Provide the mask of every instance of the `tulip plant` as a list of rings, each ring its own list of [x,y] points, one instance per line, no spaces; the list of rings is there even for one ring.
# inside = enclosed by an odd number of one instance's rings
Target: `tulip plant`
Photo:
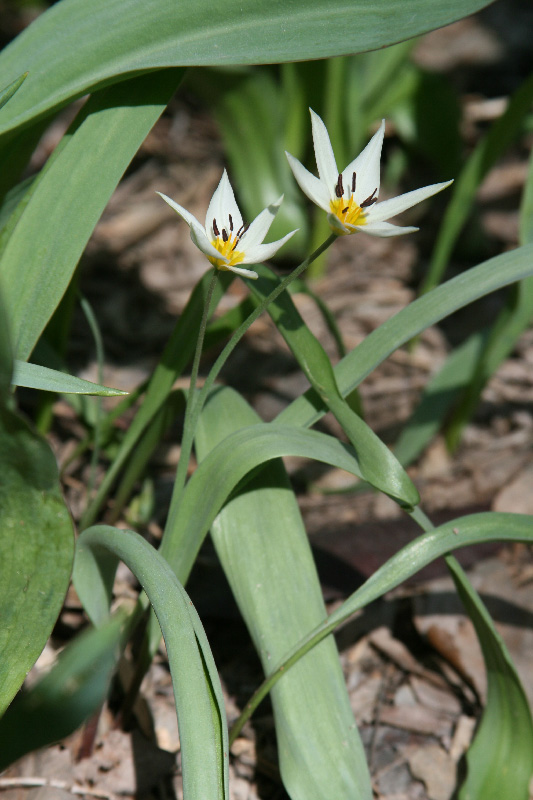
[[[163,635],[172,676],[180,736],[185,800],[228,800],[228,762],[232,742],[267,692],[272,699],[282,780],[291,800],[372,800],[369,769],[347,693],[332,632],[358,610],[403,582],[437,557],[443,556],[478,636],[488,672],[487,704],[467,759],[467,774],[456,795],[462,800],[526,800],[533,766],[533,726],[527,700],[511,658],[482,602],[451,552],[487,540],[533,542],[533,517],[518,514],[486,513],[467,515],[434,529],[403,463],[355,412],[349,395],[391,353],[430,326],[486,294],[533,276],[533,168],[522,201],[522,246],[491,259],[428,291],[377,329],[333,367],[322,346],[303,321],[286,289],[340,237],[358,234],[386,237],[415,233],[388,220],[452,185],[451,179],[380,201],[380,163],[385,121],[362,151],[340,172],[326,126],[318,114],[310,112],[318,177],[287,151],[286,156],[297,185],[324,214],[331,233],[283,280],[266,264],[297,232],[288,229],[275,242],[264,242],[284,199],[273,195],[249,225],[244,222],[225,169],[201,223],[174,199],[159,193],[189,227],[192,240],[206,258],[206,272],[195,287],[150,379],[102,420],[95,447],[122,411],[136,409],[102,482],[89,498],[76,539],[50,447],[17,410],[17,385],[70,396],[127,394],[71,376],[45,355],[43,333],[72,282],[80,256],[117,183],[190,66],[241,65],[325,58],[384,48],[453,21],[484,6],[485,0],[428,4],[417,0],[380,0],[379,11],[359,0],[300,0],[268,8],[259,0],[229,0],[225,3],[164,0],[61,0],[38,18],[0,54],[0,161],[0,550],[0,715],[0,768],[26,753],[66,736],[99,708],[120,655],[134,630],[144,641],[130,695],[138,688]],[[394,555],[328,617],[309,543],[281,458],[292,454],[342,468],[394,500],[421,530],[421,535]],[[204,629],[184,587],[208,531],[261,660],[266,677],[238,719],[227,721],[218,673]],[[237,392],[216,383],[220,371],[248,328],[264,312],[269,314],[311,386],[267,424]],[[157,550],[135,531],[113,526],[161,433],[161,420],[178,409],[186,412],[181,449],[162,540]],[[70,643],[50,673],[30,689],[20,688],[56,623],[71,578],[93,627]],[[24,177],[23,171],[40,137],[59,109],[84,95],[90,95],[38,176]],[[115,570],[119,559],[127,564],[143,587],[134,608],[111,608]],[[248,296],[223,330],[212,317],[225,291],[235,279],[243,280]],[[196,382],[206,336],[225,344],[200,390]],[[312,428],[327,411],[332,412],[349,444]],[[172,388],[192,362],[187,391]],[[188,478],[193,448],[199,465]]]

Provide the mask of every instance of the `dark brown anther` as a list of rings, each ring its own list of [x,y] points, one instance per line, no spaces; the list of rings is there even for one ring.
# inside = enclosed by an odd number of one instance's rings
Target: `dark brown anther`
[[[233,232],[233,224],[232,217],[233,216],[229,215],[229,222],[230,232]]]
[[[248,229],[249,228],[249,224],[247,224],[243,223],[237,232],[236,236],[236,240],[240,239]]]
[[[355,192],[356,188],[356,172],[353,172],[352,178],[352,182],[351,187],[352,194]]]
[[[220,236],[220,232],[217,226],[216,220],[214,217],[213,222],[213,231],[216,237],[218,237]]]
[[[376,187],[371,195],[362,202],[360,206],[362,208],[368,207],[377,202],[377,197],[375,197],[375,196],[377,192],[377,188]]]
[[[335,189],[335,193],[338,198],[342,198],[344,192],[342,178],[342,174],[338,174],[338,180]]]
[[[349,207],[348,205],[347,207],[343,208],[341,212],[342,213],[346,213],[348,211]]]
[[[222,231],[222,238],[224,242],[227,242],[228,240],[228,236],[227,232],[225,228],[223,228]]]

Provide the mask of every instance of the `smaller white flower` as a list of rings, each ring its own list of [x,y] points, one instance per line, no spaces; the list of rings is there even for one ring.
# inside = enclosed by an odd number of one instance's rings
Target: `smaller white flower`
[[[257,273],[251,270],[237,267],[236,264],[247,264],[260,263],[272,257],[277,251],[296,231],[292,231],[281,239],[268,244],[262,243],[275,217],[283,199],[283,195],[275,202],[262,211],[250,225],[244,223],[225,169],[209,205],[206,216],[205,227],[189,212],[164,194],[157,192],[182,218],[189,225],[192,242],[205,254],[212,265],[221,270],[228,270],[249,278],[258,279]]]
[[[286,151],[286,155],[296,180],[305,194],[317,205],[326,211],[330,227],[337,235],[347,235],[362,231],[374,236],[385,237],[401,235],[417,231],[417,227],[400,227],[385,221],[390,218],[428,198],[450,185],[453,181],[430,185],[382,202],[377,202],[380,185],[380,160],[385,128],[384,119],[379,129],[365,148],[342,172],[338,171],[330,139],[324,121],[310,108],[313,140],[319,178],[311,174],[297,159]]]

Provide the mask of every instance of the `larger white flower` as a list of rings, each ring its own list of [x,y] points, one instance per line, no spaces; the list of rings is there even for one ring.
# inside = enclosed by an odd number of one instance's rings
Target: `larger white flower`
[[[453,181],[430,185],[382,202],[377,202],[380,185],[380,160],[385,128],[384,119],[379,129],[362,152],[343,171],[339,172],[326,126],[320,117],[310,108],[314,148],[319,176],[315,177],[292,155],[286,151],[289,164],[300,187],[313,202],[326,211],[329,225],[337,235],[347,235],[362,231],[374,236],[385,237],[401,235],[417,231],[417,227],[400,227],[385,221],[449,186]]]
[[[245,264],[260,263],[272,257],[277,251],[297,230],[293,231],[281,239],[268,244],[262,243],[275,217],[283,199],[283,195],[275,202],[262,211],[250,225],[244,223],[225,169],[209,205],[204,228],[191,213],[164,194],[157,192],[182,218],[189,226],[192,241],[207,257],[213,266],[221,270],[228,270],[249,278],[257,279],[258,275],[254,271],[237,267],[236,264]]]

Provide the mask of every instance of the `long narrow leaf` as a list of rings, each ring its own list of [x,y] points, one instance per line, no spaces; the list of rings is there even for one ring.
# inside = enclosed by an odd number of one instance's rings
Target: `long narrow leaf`
[[[0,72],[8,82],[27,70],[30,76],[5,108],[0,124],[0,131],[15,127],[97,87],[146,71],[169,66],[258,63],[313,59],[380,48],[452,22],[487,5],[486,0],[450,0],[445,4],[429,4],[424,0],[404,0],[401,5],[393,0],[381,0],[378,14],[373,6],[361,1],[294,0],[289,4],[270,4],[266,8],[262,0],[228,0],[222,5],[212,0],[199,4],[191,0],[178,3],[173,0],[63,0],[41,16],[7,47],[0,58]]]
[[[335,367],[334,371],[338,386],[344,396],[349,394],[381,363],[393,352],[422,331],[479,298],[504,286],[533,275],[533,245],[527,245],[489,260],[448,281],[415,301],[391,318],[370,334]],[[326,410],[317,393],[311,389],[294,401],[278,415],[277,421],[281,423],[308,427],[322,417]]]
[[[419,501],[418,492],[396,458],[367,425],[350,407],[344,400],[338,388],[330,361],[321,345],[303,321],[289,294],[283,292],[267,309],[274,322],[293,353],[304,373],[323,401],[341,425],[356,451],[365,480],[375,487],[388,494],[405,507],[414,507]],[[261,264],[258,268],[259,279],[250,283],[251,292],[261,300],[268,296],[279,281],[269,268]]]
[[[74,576],[76,588],[83,602],[91,607],[93,592],[108,592],[105,577],[101,575],[99,563],[103,552],[105,569],[109,566],[108,554],[125,562],[140,581],[156,613],[166,644],[173,683],[180,735],[185,800],[194,800],[199,797],[209,800],[228,800],[228,750],[227,729],[223,697],[212,655],[201,622],[185,591],[164,559],[141,537],[132,531],[119,530],[108,526],[96,526],[85,531],[78,540]]]
[[[56,370],[50,369],[42,366],[21,361],[16,361],[12,381],[12,385],[65,394],[78,394],[102,396],[118,396],[127,395],[128,392],[99,385]]]
[[[8,313],[16,357],[26,361],[37,340],[67,288],[79,258],[111,194],[130,161],[164,108],[182,76],[182,70],[168,70],[132,80],[98,94],[89,100],[65,142],[37,185],[9,239],[1,260],[1,286]]]

